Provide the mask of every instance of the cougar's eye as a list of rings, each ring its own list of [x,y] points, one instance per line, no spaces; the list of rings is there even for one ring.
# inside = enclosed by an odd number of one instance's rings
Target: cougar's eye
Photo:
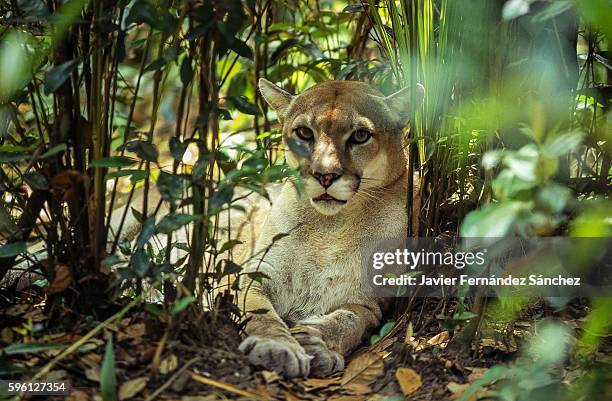
[[[313,131],[310,129],[306,127],[299,127],[293,130],[296,136],[305,141],[312,141],[314,137]]]
[[[353,144],[363,144],[367,142],[372,136],[372,134],[368,131],[361,129],[359,129],[352,133],[352,134],[349,139],[349,142]]]

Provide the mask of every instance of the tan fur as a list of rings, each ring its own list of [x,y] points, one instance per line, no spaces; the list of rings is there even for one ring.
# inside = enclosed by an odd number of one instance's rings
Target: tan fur
[[[289,163],[299,167],[304,184],[304,193],[300,196],[291,182],[286,183],[272,208],[255,245],[254,254],[245,265],[245,272],[262,272],[266,278],[241,282],[243,297],[240,302],[249,319],[246,328],[249,335],[240,346],[251,362],[290,376],[324,375],[343,368],[343,356],[352,351],[382,319],[381,300],[376,298],[367,282],[367,273],[360,250],[365,241],[404,236],[407,230],[406,198],[407,186],[407,159],[403,147],[403,131],[410,113],[410,94],[407,89],[387,97],[362,82],[332,81],[319,84],[300,95],[293,96],[264,79],[260,83],[261,94],[276,111],[283,125],[282,131]],[[373,137],[365,144],[346,145],[349,138],[359,128],[373,133]],[[312,142],[300,140],[294,130],[299,127],[308,127],[315,133]],[[316,177],[316,173],[341,175],[326,189]],[[343,202],[312,200],[325,193]],[[418,85],[416,98],[420,105],[423,89]]]

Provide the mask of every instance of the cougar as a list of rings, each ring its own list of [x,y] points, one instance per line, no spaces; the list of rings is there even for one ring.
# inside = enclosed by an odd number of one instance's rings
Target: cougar
[[[298,95],[293,95],[265,79],[260,79],[259,88],[264,99],[276,112],[281,125],[287,163],[299,169],[302,183],[302,191],[288,180],[271,208],[242,274],[240,303],[247,319],[245,330],[248,335],[239,346],[251,362],[289,377],[326,375],[344,368],[344,357],[358,346],[368,334],[380,324],[385,302],[376,296],[367,280],[367,273],[360,250],[360,244],[370,238],[398,238],[406,235],[408,220],[406,208],[408,173],[404,133],[413,109],[421,105],[425,89],[418,83],[412,92],[408,87],[387,97],[363,82],[333,81],[320,83]]]

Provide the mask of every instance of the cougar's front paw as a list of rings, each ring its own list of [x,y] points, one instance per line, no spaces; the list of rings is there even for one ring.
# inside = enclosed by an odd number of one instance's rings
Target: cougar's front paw
[[[321,337],[320,332],[316,328],[306,325],[297,325],[291,329],[291,333],[305,350],[307,354],[313,358],[310,362],[310,374],[314,376],[326,376],[344,369],[344,359],[342,355],[332,350],[330,350],[325,342]]]
[[[240,350],[247,355],[250,362],[255,365],[262,366],[267,369],[275,371],[290,378],[295,377],[307,377],[310,371],[310,362],[312,357],[308,355],[302,347],[298,344],[287,341],[257,336],[250,336],[243,340],[239,347]]]

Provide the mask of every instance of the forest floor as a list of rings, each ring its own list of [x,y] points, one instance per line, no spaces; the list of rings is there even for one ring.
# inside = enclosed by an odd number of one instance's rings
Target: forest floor
[[[536,319],[555,315],[571,327],[579,327],[584,315],[583,307],[569,305],[561,317],[541,303],[525,311],[509,330],[488,336],[483,335],[462,353],[447,345],[452,334],[443,329],[438,315],[442,301],[438,299],[420,299],[410,313],[399,318],[391,331],[373,345],[366,344],[347,359],[345,371],[329,377],[286,380],[275,373],[253,367],[237,349],[240,339],[239,328],[222,313],[202,312],[192,306],[174,317],[158,316],[145,310],[138,304],[127,312],[122,304],[107,314],[113,317],[102,324],[68,310],[44,311],[39,294],[26,290],[21,293],[21,303],[0,304],[0,347],[10,351],[0,355],[0,370],[22,370],[12,376],[24,380],[36,378],[71,381],[71,394],[67,399],[76,401],[101,400],[101,388],[115,380],[118,400],[148,400],[211,401],[229,399],[252,400],[328,400],[332,401],[455,400],[493,365],[510,362],[520,355],[520,349]],[[111,369],[104,368],[105,349],[112,336],[114,362]],[[467,399],[471,400],[490,395],[491,390],[484,389]],[[58,345],[40,349],[30,345],[42,343]],[[567,368],[565,374],[569,380],[578,374]],[[66,399],[58,396],[37,399]]]

